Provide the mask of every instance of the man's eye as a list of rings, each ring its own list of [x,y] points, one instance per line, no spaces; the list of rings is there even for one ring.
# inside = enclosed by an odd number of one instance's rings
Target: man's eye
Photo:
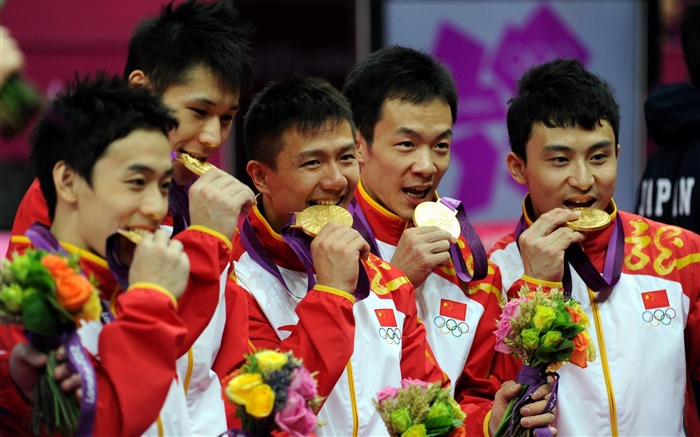
[[[136,187],[141,187],[145,186],[145,182],[146,183],[144,179],[133,179],[128,181],[127,182],[127,183]]]
[[[316,166],[320,164],[320,161],[316,160],[309,160],[311,161],[307,161],[302,164],[302,167],[309,167]]]
[[[207,113],[207,111],[199,108],[189,108],[198,115],[201,116],[205,116]]]
[[[357,157],[353,154],[347,154],[341,157],[341,161],[354,161],[356,158]]]
[[[606,160],[607,159],[607,155],[603,154],[597,154],[593,156],[592,156],[591,160],[595,162],[602,162]]]
[[[397,146],[404,148],[413,148],[414,146],[412,142],[408,141],[404,141],[397,144]]]
[[[449,149],[450,145],[450,144],[446,142],[443,142],[436,144],[435,147],[437,149],[446,150],[444,149]]]

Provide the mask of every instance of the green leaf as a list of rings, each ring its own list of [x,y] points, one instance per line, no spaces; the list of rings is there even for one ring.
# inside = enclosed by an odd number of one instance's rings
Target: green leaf
[[[51,337],[58,335],[60,331],[61,324],[57,318],[49,303],[37,293],[29,293],[24,299],[22,315],[23,324],[28,331],[41,335]]]

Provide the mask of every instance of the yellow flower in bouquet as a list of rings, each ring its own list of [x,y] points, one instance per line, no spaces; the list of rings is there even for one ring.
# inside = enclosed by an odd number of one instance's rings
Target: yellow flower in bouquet
[[[34,347],[47,353],[48,359],[45,371],[40,374],[33,398],[33,430],[37,435],[43,427],[51,433],[58,432],[69,435],[75,432],[79,424],[79,407],[74,396],[68,395],[58,388],[53,376],[54,369],[58,365],[54,351],[75,331],[81,320],[98,320],[103,310],[98,292],[94,285],[81,274],[76,256],[63,256],[39,250],[28,250],[22,254],[14,254],[12,259],[3,259],[0,268],[0,316],[5,322],[22,325],[30,342]]]
[[[229,430],[226,434],[235,436],[244,435],[277,435],[306,436],[312,434],[318,424],[316,415],[323,400],[317,393],[317,383],[314,377],[292,353],[267,350],[262,350],[247,356],[244,365],[224,380],[224,388],[225,398],[237,406],[237,415],[241,418],[243,430]]]
[[[521,428],[519,409],[524,406],[531,394],[550,377],[553,381],[552,394],[549,409],[554,407],[558,379],[557,370],[568,362],[583,368],[587,367],[587,363],[596,359],[595,347],[587,330],[590,321],[578,302],[571,298],[565,298],[561,289],[555,288],[545,292],[540,286],[533,292],[526,286],[522,286],[518,296],[505,304],[495,332],[497,351],[513,355],[522,361],[523,365],[515,381],[522,384],[520,395],[511,401],[501,421],[496,436],[511,435],[528,435],[535,431]]]

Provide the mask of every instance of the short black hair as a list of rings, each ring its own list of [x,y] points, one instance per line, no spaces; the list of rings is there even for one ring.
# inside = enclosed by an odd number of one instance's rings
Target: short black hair
[[[610,124],[614,132],[616,145],[619,137],[619,106],[614,97],[612,87],[598,76],[585,70],[579,61],[574,59],[557,59],[537,66],[525,72],[518,82],[518,94],[508,102],[507,125],[512,152],[526,162],[526,145],[531,136],[534,124],[540,122],[549,128],[579,126],[584,129],[592,130],[604,120]]]
[[[225,1],[188,0],[175,7],[173,0],[162,8],[159,16],[145,19],[139,22],[130,39],[127,61],[124,72],[125,80],[134,70],[142,70],[157,94],[162,95],[170,86],[183,84],[191,71],[198,67],[203,67],[210,71],[222,86],[233,91],[244,91],[249,89],[252,83],[252,72],[250,42],[253,27],[249,24],[241,22],[238,12]]]
[[[140,129],[159,131],[165,134],[177,126],[177,122],[158,97],[145,87],[131,87],[120,77],[97,73],[95,78],[75,76],[74,80],[50,102],[44,113],[35,126],[30,139],[31,151],[31,163],[40,183],[41,188],[48,205],[50,217],[53,221],[57,199],[53,178],[53,169],[58,162],[63,161],[91,185],[93,167],[111,143],[127,136],[135,130]]]
[[[382,108],[386,100],[396,99],[417,104],[429,103],[436,99],[443,101],[450,106],[453,124],[456,120],[458,97],[455,83],[447,68],[430,55],[411,48],[395,45],[382,48],[372,53],[364,60],[355,65],[348,74],[342,91],[350,102],[356,126],[371,147],[373,141],[374,129],[381,116]]]
[[[681,39],[684,57],[691,81],[696,87],[700,87],[700,1],[695,1],[685,7],[682,17],[681,28]]]
[[[294,76],[281,81],[269,83],[261,92],[254,97],[244,119],[243,135],[248,159],[259,161],[276,171],[276,158],[283,148],[282,136],[289,128],[294,128],[301,132],[309,132],[322,127],[330,122],[340,123],[347,121],[351,128],[354,139],[356,134],[349,103],[341,93],[324,79],[318,78]]]

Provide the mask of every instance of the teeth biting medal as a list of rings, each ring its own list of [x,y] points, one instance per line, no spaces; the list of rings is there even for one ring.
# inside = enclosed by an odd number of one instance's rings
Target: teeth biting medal
[[[203,175],[206,171],[216,167],[212,164],[207,162],[203,162],[185,152],[177,152],[177,156],[176,160],[180,162],[189,170],[193,173],[199,176]]]
[[[448,232],[456,238],[459,238],[461,231],[460,224],[456,216],[456,211],[452,210],[441,202],[423,202],[416,207],[413,214],[413,222],[416,227],[427,226],[436,226]]]
[[[609,214],[601,209],[593,208],[575,208],[572,210],[581,212],[580,216],[577,220],[571,221],[566,223],[566,226],[574,230],[584,232],[598,230],[604,228],[610,224],[611,218]]]
[[[300,228],[308,235],[315,237],[326,224],[333,222],[342,224],[350,227],[353,223],[353,218],[349,211],[342,207],[335,205],[314,205],[306,208],[303,211],[296,213],[296,221],[292,228]]]
[[[138,228],[133,229],[118,229],[117,232],[135,244],[137,244],[141,242],[143,238],[146,234],[150,234],[150,232],[144,229]]]

